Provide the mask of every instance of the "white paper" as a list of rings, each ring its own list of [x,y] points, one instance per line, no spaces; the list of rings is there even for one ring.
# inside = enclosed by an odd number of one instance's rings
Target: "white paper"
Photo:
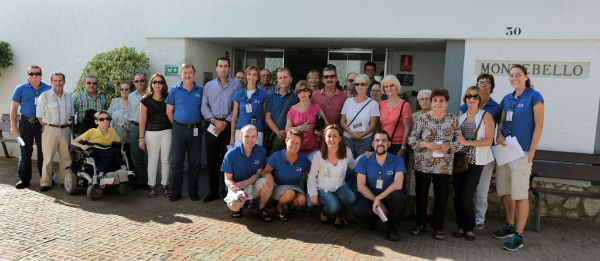
[[[433,151],[432,154],[432,156],[437,158],[445,156],[444,155],[443,153],[439,153],[435,151]],[[436,144],[440,145],[444,142],[438,141],[434,143],[436,143]]]
[[[215,126],[213,124],[209,124],[209,128],[208,126],[207,131],[216,137],[218,136],[215,132]]]
[[[377,210],[378,214],[378,215],[382,221],[383,222],[387,222],[388,220],[385,214],[381,208],[381,207],[378,206],[376,210]]]
[[[18,142],[20,146],[24,146],[26,145],[23,139],[19,136],[18,138],[17,136],[17,142]]]
[[[496,161],[499,167],[505,164],[515,160],[524,156],[523,150],[515,137],[509,136],[504,139],[506,146],[499,145],[499,144],[491,147]]]

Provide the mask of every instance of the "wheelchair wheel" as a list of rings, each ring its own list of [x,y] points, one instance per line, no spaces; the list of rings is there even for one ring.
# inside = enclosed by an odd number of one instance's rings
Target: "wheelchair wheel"
[[[119,195],[124,196],[128,194],[128,182],[122,182],[120,183],[119,183],[118,187]]]
[[[93,185],[89,185],[87,189],[87,195],[88,199],[92,200],[96,200],[100,198],[102,195],[103,189],[98,187],[96,187]]]
[[[76,193],[78,184],[78,179],[75,173],[72,172],[70,167],[66,168],[66,172],[64,180],[64,188],[67,194],[72,195]]]

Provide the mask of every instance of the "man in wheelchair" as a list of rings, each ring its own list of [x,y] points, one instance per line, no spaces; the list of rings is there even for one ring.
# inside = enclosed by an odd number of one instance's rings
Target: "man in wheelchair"
[[[88,148],[92,151],[91,155],[94,159],[98,176],[102,178],[105,173],[115,171],[121,169],[126,170],[127,168],[123,161],[124,147],[119,137],[114,129],[109,127],[111,119],[110,114],[102,109],[94,114],[94,120],[98,127],[89,129],[71,142],[72,145],[80,148],[87,152]]]

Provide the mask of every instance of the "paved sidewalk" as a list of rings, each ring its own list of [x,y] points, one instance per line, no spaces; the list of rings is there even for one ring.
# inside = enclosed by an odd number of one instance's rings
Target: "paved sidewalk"
[[[580,222],[543,218],[542,233],[526,231],[525,247],[515,254],[499,248],[504,240],[493,239],[489,235],[502,224],[498,213],[492,213],[485,230],[476,232],[477,239],[473,242],[452,238],[449,234],[455,227],[452,221],[453,211],[449,206],[446,228],[448,238],[444,241],[437,241],[432,238],[430,228],[421,236],[412,236],[405,232],[414,224],[408,221],[401,227],[402,241],[393,243],[384,239],[382,231],[371,231],[360,225],[352,225],[340,230],[320,224],[317,216],[298,216],[285,223],[275,220],[270,223],[263,223],[254,216],[256,210],[247,210],[242,219],[231,219],[222,200],[210,203],[195,202],[186,197],[177,202],[170,202],[161,194],[155,199],[146,198],[144,190],[132,191],[126,197],[119,196],[117,191],[107,191],[99,201],[89,201],[83,191],[74,196],[66,195],[58,184],[46,193],[39,192],[39,176],[36,171],[30,188],[18,190],[13,187],[17,180],[16,160],[1,158],[0,163],[0,259],[5,260],[598,260],[600,253],[600,225],[596,223]]]

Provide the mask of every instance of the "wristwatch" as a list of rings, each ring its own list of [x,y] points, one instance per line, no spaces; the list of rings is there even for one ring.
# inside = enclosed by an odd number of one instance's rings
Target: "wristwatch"
[[[210,119],[210,123],[214,124],[215,120],[216,119],[212,118]]]
[[[401,149],[405,149],[404,150],[408,147],[404,145],[403,145],[402,144]]]

